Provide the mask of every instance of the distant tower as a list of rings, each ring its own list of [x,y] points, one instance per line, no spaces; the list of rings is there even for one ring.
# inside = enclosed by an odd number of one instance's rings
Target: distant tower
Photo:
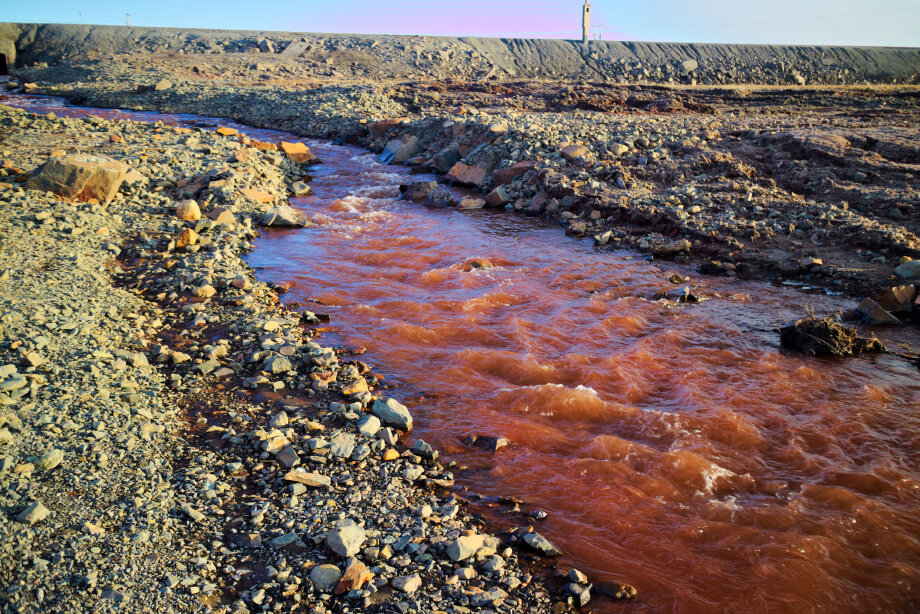
[[[587,44],[589,40],[590,18],[590,7],[589,0],[585,0],[583,8],[583,43]]]
[[[126,26],[130,26],[130,14],[127,14],[126,12]]]

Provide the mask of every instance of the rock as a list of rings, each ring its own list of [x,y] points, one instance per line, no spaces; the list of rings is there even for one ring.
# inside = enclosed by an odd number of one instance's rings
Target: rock
[[[349,396],[358,395],[364,392],[368,392],[368,388],[366,380],[362,377],[358,377],[355,381],[342,387],[342,394]]]
[[[196,201],[192,200],[186,200],[181,202],[177,208],[176,213],[177,218],[183,221],[197,221],[201,219],[201,211]]]
[[[692,246],[689,240],[685,239],[678,239],[656,247],[652,250],[656,256],[668,256],[683,252],[690,252]]]
[[[239,134],[238,130],[225,126],[221,126],[216,129],[216,133],[223,136],[234,136]]]
[[[412,448],[412,452],[418,456],[431,460],[435,460],[438,456],[438,452],[432,448],[433,447],[423,440],[419,439],[415,443]]]
[[[208,218],[215,222],[217,226],[231,227],[235,225],[237,221],[233,213],[226,208],[222,207],[216,207],[208,213]]]
[[[895,268],[895,274],[903,279],[920,279],[920,260],[911,260],[901,264]]]
[[[108,204],[113,199],[129,169],[127,165],[103,156],[84,154],[72,154],[59,158],[53,158],[40,167],[26,183],[28,189],[50,191],[62,197],[74,200],[82,200],[93,198],[104,204]]]
[[[309,487],[318,488],[323,487],[327,488],[331,486],[331,479],[327,476],[319,474],[300,471],[290,471],[284,475],[284,480],[291,482],[299,483]]]
[[[291,186],[291,192],[296,196],[304,196],[312,194],[312,189],[309,185],[302,181],[296,181]]]
[[[821,318],[810,317],[801,319],[780,329],[780,338],[782,346],[810,355],[850,356],[870,352],[882,352],[886,349],[879,340],[875,338],[868,339],[860,337],[855,330],[843,326],[831,317]]]
[[[403,164],[416,155],[419,149],[418,141],[416,137],[409,135],[401,140],[395,139],[389,142],[380,156],[380,162],[387,164]]]
[[[272,374],[285,373],[293,369],[291,362],[285,357],[280,355],[276,355],[265,359],[262,366],[262,370]]]
[[[63,450],[59,449],[53,449],[41,456],[37,464],[37,469],[41,471],[50,471],[59,466],[63,462],[64,456]]]
[[[176,248],[182,248],[194,245],[198,242],[198,234],[193,230],[189,228],[185,228],[176,236],[175,243]]]
[[[355,439],[353,435],[344,432],[340,432],[333,437],[330,441],[329,454],[338,458],[347,458],[351,456],[355,447]]]
[[[381,428],[381,422],[379,418],[369,414],[362,417],[358,422],[357,427],[360,434],[369,438],[374,437]]]
[[[359,590],[365,584],[373,579],[374,574],[370,572],[366,566],[355,558],[351,557],[346,562],[346,568],[335,590],[336,594],[342,594],[354,590]]]
[[[319,162],[318,158],[310,152],[309,148],[303,143],[299,142],[295,143],[285,142],[281,142],[278,147],[287,157],[291,161],[304,164],[314,164]]]
[[[523,537],[523,541],[531,548],[544,556],[550,557],[561,556],[562,552],[553,544],[549,540],[538,533],[534,532],[528,532]]]
[[[478,166],[470,166],[458,161],[448,172],[445,176],[449,180],[454,182],[472,186],[481,187],[485,182],[487,172],[485,168]]]
[[[296,532],[291,531],[291,532],[281,535],[271,540],[272,547],[277,548],[283,548],[291,545],[296,543],[299,539],[299,537]]]
[[[359,552],[366,538],[366,534],[363,528],[352,524],[329,531],[326,535],[326,544],[328,548],[340,556],[347,557],[355,556]]]
[[[510,441],[506,438],[502,437],[498,437],[478,435],[473,435],[465,438],[465,443],[493,452],[510,445]]]
[[[424,182],[417,182],[409,184],[404,184],[400,186],[400,191],[404,200],[417,201],[425,200],[432,190],[436,189],[438,186],[437,182],[433,181],[428,181]]]
[[[509,167],[498,169],[492,172],[493,183],[497,186],[503,186],[512,182],[515,178],[524,174],[535,165],[534,161],[527,160],[519,162]]]
[[[390,585],[394,588],[404,593],[409,594],[416,592],[422,586],[422,580],[418,574],[414,574],[407,576],[399,576],[394,578],[390,581]]]
[[[173,87],[173,83],[166,79],[161,79],[155,83],[153,87],[154,91],[162,91],[170,89]]]
[[[37,367],[44,363],[45,359],[42,355],[35,351],[27,352],[23,357],[23,362],[26,366],[31,367]]]
[[[487,204],[485,200],[477,198],[469,197],[468,196],[462,198],[459,204],[459,209],[479,209],[483,208]]]
[[[320,592],[329,592],[338,583],[342,576],[342,573],[336,565],[326,564],[314,566],[310,573],[310,579],[315,589]]]
[[[588,578],[584,573],[577,569],[573,568],[568,572],[567,577],[570,581],[581,584],[588,584]]]
[[[413,420],[407,408],[392,398],[381,398],[376,400],[372,406],[372,412],[381,419],[384,424],[406,431],[411,430],[413,425]]]
[[[15,517],[17,521],[30,525],[30,526],[42,521],[50,515],[50,511],[39,501],[34,501]]]
[[[699,66],[697,61],[692,59],[681,62],[681,69],[685,72],[691,72],[697,70]]]
[[[291,57],[298,57],[310,48],[310,45],[304,41],[291,41],[280,54]]]
[[[493,207],[500,207],[511,202],[512,200],[504,186],[499,186],[495,188],[486,196],[485,201],[488,206]]]
[[[882,294],[873,298],[876,303],[889,312],[893,314],[904,314],[910,312],[917,294],[915,285],[911,284],[892,287],[887,290]]]
[[[458,148],[455,144],[444,149],[437,154],[434,159],[435,168],[441,173],[447,173],[462,157]]]
[[[287,205],[279,205],[264,213],[262,217],[262,224],[266,226],[277,227],[306,227],[310,222],[305,214]]]
[[[447,553],[451,561],[458,562],[467,559],[472,556],[483,546],[484,540],[484,535],[470,535],[466,536],[461,536],[448,543],[447,548]]]
[[[257,203],[269,203],[275,200],[275,196],[269,193],[249,188],[244,187],[239,189],[239,192],[246,198]]]
[[[473,594],[470,599],[470,605],[477,609],[485,608],[502,604],[508,597],[508,593],[499,587],[494,586]]]
[[[873,300],[869,298],[864,298],[856,309],[866,321],[871,324],[897,324],[901,321]]]
[[[290,469],[300,464],[300,458],[296,451],[290,446],[285,446],[275,457],[281,466],[286,469]]]
[[[564,590],[574,598],[575,605],[579,607],[585,607],[590,602],[591,596],[589,587],[578,583],[571,582],[565,585]]]
[[[268,53],[273,54],[277,52],[271,40],[264,39],[259,42],[258,46],[259,50],[263,53]]]
[[[590,151],[587,147],[580,145],[569,145],[562,148],[560,152],[567,161],[572,162],[586,160],[590,157]]]

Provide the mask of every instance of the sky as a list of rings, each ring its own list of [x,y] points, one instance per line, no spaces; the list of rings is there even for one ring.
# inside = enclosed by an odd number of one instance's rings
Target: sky
[[[129,13],[131,25],[337,33],[413,34],[496,37],[581,38],[581,0],[462,0],[442,3],[428,0],[42,0],[25,2],[6,1],[0,11],[0,21],[70,23],[124,25]],[[897,46],[920,47],[920,0],[594,0],[591,4],[594,35],[605,40],[785,44]]]

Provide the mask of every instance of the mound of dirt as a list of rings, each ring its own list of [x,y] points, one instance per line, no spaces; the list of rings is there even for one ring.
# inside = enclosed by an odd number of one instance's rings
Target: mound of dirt
[[[882,343],[874,337],[870,338],[860,337],[854,329],[843,326],[831,316],[823,318],[810,317],[801,319],[780,329],[781,343],[784,347],[809,355],[853,356],[864,353],[879,352],[886,351]]]

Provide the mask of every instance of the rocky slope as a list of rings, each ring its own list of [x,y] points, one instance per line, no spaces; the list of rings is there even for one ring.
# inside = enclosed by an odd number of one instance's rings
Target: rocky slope
[[[502,80],[516,79],[569,80],[575,79],[617,82],[727,84],[808,84],[916,83],[920,76],[920,50],[905,48],[736,45],[593,41],[589,43],[546,39],[508,39],[414,36],[314,34],[47,24],[0,24],[0,51],[20,67],[38,62],[53,63],[117,54],[244,54],[252,62],[281,61],[295,74],[379,80],[394,79],[412,80],[423,79]]]

